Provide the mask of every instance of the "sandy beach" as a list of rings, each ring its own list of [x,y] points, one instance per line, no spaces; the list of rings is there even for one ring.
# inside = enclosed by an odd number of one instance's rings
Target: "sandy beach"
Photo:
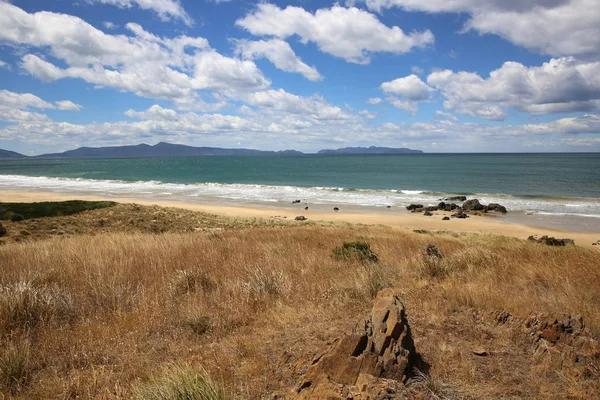
[[[226,206],[177,201],[159,200],[152,200],[130,197],[108,197],[89,195],[9,190],[0,190],[0,199],[5,202],[25,202],[60,201],[80,199],[91,200],[108,200],[124,203],[135,203],[143,205],[157,205],[167,207],[174,207],[232,217],[251,217],[270,218],[275,217],[292,219],[299,215],[303,215],[310,220],[317,221],[337,221],[363,224],[384,225],[399,229],[412,230],[416,229],[439,230],[513,236],[525,239],[531,235],[547,235],[559,238],[569,238],[575,240],[576,245],[600,250],[598,246],[591,245],[600,239],[600,231],[596,232],[553,229],[529,226],[502,221],[492,216],[473,216],[467,219],[453,219],[443,222],[442,217],[451,213],[435,212],[433,217],[426,217],[419,213],[407,213],[396,210],[377,212],[328,212],[309,210],[293,210],[277,208]]]

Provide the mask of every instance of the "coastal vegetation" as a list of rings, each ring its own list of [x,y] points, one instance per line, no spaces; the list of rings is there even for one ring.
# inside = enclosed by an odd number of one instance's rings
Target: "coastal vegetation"
[[[110,201],[93,201],[71,200],[72,201],[52,202],[22,203],[0,203],[0,220],[5,220],[20,221],[26,219],[61,216],[74,214],[89,210],[99,209],[113,206],[118,203]]]
[[[600,252],[573,246],[547,246],[518,238],[430,230],[419,233],[389,227],[250,218],[228,218],[178,209],[120,204],[71,214],[3,222],[7,232],[0,247],[0,398],[24,398],[252,399],[284,397],[294,389],[314,357],[344,333],[352,331],[362,316],[370,310],[377,291],[390,286],[403,299],[416,348],[429,367],[416,373],[407,386],[420,398],[596,398],[600,392],[600,356],[569,365],[567,356],[548,340],[547,350],[532,347],[531,336],[523,324],[510,325],[507,321],[578,314],[593,337],[600,335]],[[24,209],[13,211],[28,216]]]

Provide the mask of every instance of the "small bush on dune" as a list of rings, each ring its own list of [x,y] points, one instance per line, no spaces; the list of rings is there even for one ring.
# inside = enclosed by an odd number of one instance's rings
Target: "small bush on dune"
[[[364,262],[378,262],[378,257],[371,249],[368,243],[356,241],[357,242],[347,242],[342,245],[337,247],[333,249],[333,258],[337,260],[342,260],[357,259]]]
[[[6,235],[7,234],[7,230],[6,229],[2,224],[1,222],[0,225],[0,237],[2,237]]]
[[[133,390],[134,398],[140,400],[222,400],[226,399],[223,388],[213,380],[203,368],[195,368],[191,365],[187,363],[179,363],[167,366],[160,374],[153,376],[148,382],[139,382],[134,385]]]

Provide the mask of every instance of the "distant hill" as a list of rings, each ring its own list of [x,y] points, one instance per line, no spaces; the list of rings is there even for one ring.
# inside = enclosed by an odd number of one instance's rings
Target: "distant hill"
[[[406,148],[396,148],[380,147],[373,146],[369,147],[349,147],[332,150],[330,149],[320,150],[317,154],[380,154],[421,154],[424,152],[420,150],[414,150]]]
[[[28,157],[24,155],[16,152],[5,150],[0,149],[0,159],[5,158],[23,158]]]
[[[44,154],[36,157],[51,158],[88,158],[90,157],[99,158],[151,157],[196,156],[225,155],[299,155],[304,154],[294,150],[274,151],[265,151],[249,149],[231,149],[208,147],[197,147],[161,142],[153,146],[145,144],[126,146],[102,147],[84,147],[59,153],[54,153]]]

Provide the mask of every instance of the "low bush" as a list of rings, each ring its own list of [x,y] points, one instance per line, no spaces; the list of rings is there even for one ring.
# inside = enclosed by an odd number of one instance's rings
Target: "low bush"
[[[356,241],[357,242],[347,242],[342,245],[337,247],[333,249],[333,258],[337,260],[342,260],[357,259],[364,262],[378,262],[378,257],[371,249],[368,243]]]

